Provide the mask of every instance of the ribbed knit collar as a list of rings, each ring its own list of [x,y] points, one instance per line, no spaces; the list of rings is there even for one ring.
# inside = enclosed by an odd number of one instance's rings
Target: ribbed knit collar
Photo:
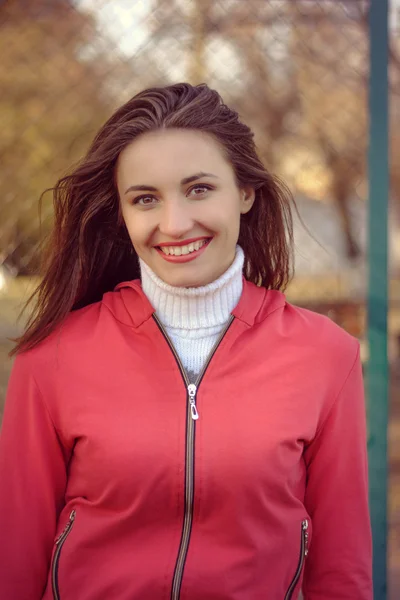
[[[197,329],[220,326],[227,322],[232,311],[239,301],[243,286],[242,274],[244,261],[244,254],[242,249],[237,245],[234,261],[224,274],[213,282],[205,286],[189,288],[176,287],[169,285],[159,278],[148,266],[145,262],[140,259],[142,288],[163,324],[167,327],[182,329]]]

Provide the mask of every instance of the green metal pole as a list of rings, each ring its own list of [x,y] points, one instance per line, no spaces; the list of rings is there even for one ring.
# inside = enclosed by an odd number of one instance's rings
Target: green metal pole
[[[369,469],[371,518],[373,534],[374,564],[373,568],[374,582],[374,600],[387,600],[387,495],[388,473],[387,448],[388,400],[387,312],[388,306],[388,208],[389,186],[388,119],[388,0],[370,0],[369,32],[370,36],[370,77],[369,100],[370,121],[369,144],[369,238],[368,325],[369,360],[367,370],[367,386],[369,433]]]

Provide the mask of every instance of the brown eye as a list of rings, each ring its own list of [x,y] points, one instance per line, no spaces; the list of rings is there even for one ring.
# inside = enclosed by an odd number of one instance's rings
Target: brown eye
[[[155,204],[156,199],[152,196],[139,196],[133,200],[133,204],[136,205],[145,206],[149,206],[153,204],[153,200]]]
[[[213,188],[210,186],[202,184],[203,185],[198,185],[194,186],[190,189],[189,194],[195,196],[200,196],[202,195]]]

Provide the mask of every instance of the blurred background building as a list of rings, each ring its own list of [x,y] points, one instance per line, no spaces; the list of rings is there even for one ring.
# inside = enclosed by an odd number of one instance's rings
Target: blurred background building
[[[369,69],[368,0],[118,0],[1,0],[0,5],[0,233],[0,406],[4,395],[11,363],[6,356],[12,345],[6,338],[17,334],[20,327],[15,320],[23,302],[40,276],[37,249],[52,224],[52,192],[43,194],[39,219],[39,197],[85,153],[93,135],[114,109],[143,88],[185,80],[195,83],[206,82],[217,90],[254,130],[259,151],[267,166],[287,182],[294,194],[301,219],[295,217],[296,277],[287,291],[290,301],[325,313],[360,339],[366,357],[365,335],[367,195],[368,95]],[[390,307],[391,415],[389,437],[391,474],[390,487],[390,588],[393,600],[400,597],[400,143],[400,2],[392,0],[390,21],[391,173],[390,221]]]

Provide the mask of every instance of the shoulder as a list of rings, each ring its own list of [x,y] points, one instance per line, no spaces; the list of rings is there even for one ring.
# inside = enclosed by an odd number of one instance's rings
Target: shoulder
[[[336,324],[330,318],[305,308],[299,307],[285,301],[284,305],[264,319],[261,327],[262,333],[261,347],[272,349],[272,359],[282,373],[282,381],[292,381],[298,393],[306,398],[305,409],[324,418],[353,372],[360,376],[360,345],[358,340]]]
[[[333,347],[339,346],[344,347],[348,346],[354,348],[358,345],[358,341],[351,335],[329,318],[329,317],[305,308],[299,307],[286,301],[284,312],[282,317],[288,328],[292,330],[294,335],[300,336],[313,343],[328,343]]]
[[[94,348],[103,346],[114,335],[115,329],[120,324],[106,302],[112,295],[114,304],[118,304],[114,296],[120,297],[120,292],[108,292],[103,296],[102,300],[71,312],[66,317],[51,333],[33,348],[17,355],[16,360],[18,364],[23,365],[28,369],[32,368],[37,373],[48,367],[74,357],[82,357],[89,358]]]
[[[314,364],[323,359],[327,362],[332,361],[345,365],[350,361],[354,362],[355,357],[359,350],[359,341],[352,336],[327,317],[305,308],[299,307],[289,302],[282,292],[258,287],[249,282],[245,282],[242,298],[234,312],[235,316],[246,323],[248,327],[255,326],[264,343],[270,345],[272,338],[275,344],[285,348],[289,354],[298,353],[299,357],[303,356],[307,360],[313,360]]]
[[[125,330],[138,328],[152,313],[153,309],[145,298],[137,281],[119,284],[116,289],[105,293],[100,301],[69,313],[62,323],[43,340],[31,350],[22,353],[17,356],[18,361],[27,365],[32,364],[43,367],[47,364],[53,364],[55,359],[59,362],[69,363],[71,361],[82,360],[89,361],[101,351],[112,343],[121,328]]]
[[[360,347],[360,342],[328,317],[307,309],[296,306],[287,301],[282,312],[280,325],[294,351],[299,352],[313,369],[319,370],[326,375],[330,375],[336,378],[346,377],[359,357]]]
[[[102,309],[101,302],[98,302],[72,312],[68,314],[64,321],[60,324],[46,337],[31,349],[19,353],[16,357],[15,362],[20,369],[32,370],[39,373],[46,372],[46,368],[51,367],[55,357],[60,354],[65,355],[66,347],[70,351],[77,353],[88,340],[92,339],[97,327]]]

